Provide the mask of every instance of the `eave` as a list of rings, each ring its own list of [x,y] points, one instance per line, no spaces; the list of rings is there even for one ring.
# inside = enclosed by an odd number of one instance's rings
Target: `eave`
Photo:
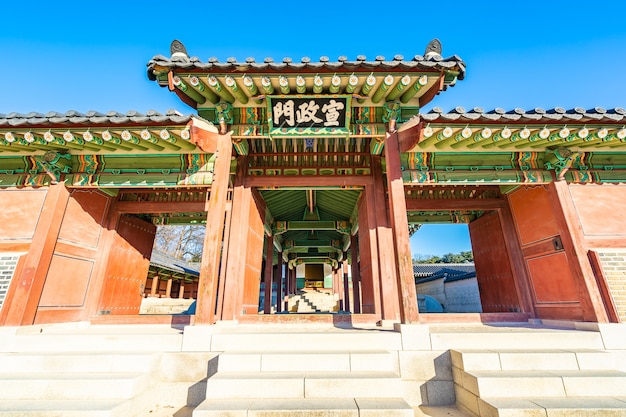
[[[372,62],[362,55],[353,60],[340,56],[336,62],[324,56],[316,62],[305,56],[298,62],[286,57],[279,63],[269,57],[258,63],[254,58],[247,58],[243,63],[231,57],[225,63],[211,57],[207,62],[202,62],[196,57],[189,57],[182,43],[174,41],[171,48],[171,58],[156,54],[148,63],[148,78],[173,91],[187,104],[196,109],[215,107],[219,103],[225,102],[235,107],[265,106],[265,95],[351,94],[355,99],[355,106],[381,106],[386,102],[398,102],[408,106],[423,106],[441,91],[465,77],[465,64],[457,55],[443,59],[438,41],[431,42],[424,56],[416,55],[407,61],[402,55],[395,55],[390,61],[379,55]],[[437,48],[430,48],[436,42]]]

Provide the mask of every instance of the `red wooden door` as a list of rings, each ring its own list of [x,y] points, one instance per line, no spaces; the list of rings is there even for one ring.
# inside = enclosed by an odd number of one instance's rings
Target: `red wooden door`
[[[506,247],[499,217],[497,212],[493,211],[485,214],[469,224],[469,229],[472,246],[481,301],[483,312],[517,312],[521,311],[518,297],[511,268],[511,262]]]
[[[149,266],[152,249],[156,231],[156,226],[138,218],[122,214],[118,223],[116,233],[110,250],[100,302],[99,313],[104,314],[119,315],[138,314],[140,307]]]

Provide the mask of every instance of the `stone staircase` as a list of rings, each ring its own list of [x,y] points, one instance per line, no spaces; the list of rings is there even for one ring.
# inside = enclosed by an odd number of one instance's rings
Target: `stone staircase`
[[[626,416],[626,349],[606,349],[599,332],[543,331],[522,333],[516,337],[504,337],[500,334],[482,334],[489,341],[480,347],[475,343],[480,334],[473,334],[460,344],[465,346],[451,349],[451,357],[457,405],[472,416],[489,417],[530,416],[534,417],[573,416]]]
[[[295,324],[250,324],[222,323],[212,326],[123,325],[118,326],[78,324],[0,328],[0,417],[137,417],[330,416],[428,416],[432,417],[585,416],[626,416],[626,325],[589,325],[584,329],[555,328],[541,324],[459,325],[396,325],[392,328],[364,325],[306,323],[319,315],[301,315]]]
[[[219,356],[217,373],[207,379],[206,400],[193,410],[193,417],[242,416],[254,417],[267,416],[367,416],[414,417],[413,407],[403,399],[403,383],[400,376],[397,350],[401,347],[398,333],[375,331],[356,331],[351,333],[313,330],[308,332],[284,332],[252,333],[227,332],[213,334],[212,349],[223,350]],[[255,342],[246,344],[245,339]]]
[[[132,333],[104,327],[96,328],[35,326],[22,328],[0,328],[0,417],[74,417],[124,417],[147,414],[155,405],[153,394],[157,387],[160,360],[163,354],[162,350],[173,349],[180,350],[182,335],[180,331],[155,331],[149,327]]]
[[[315,289],[300,290],[296,295],[291,295],[288,300],[288,312],[307,313],[334,312],[339,311],[339,302],[338,295],[328,292]]]

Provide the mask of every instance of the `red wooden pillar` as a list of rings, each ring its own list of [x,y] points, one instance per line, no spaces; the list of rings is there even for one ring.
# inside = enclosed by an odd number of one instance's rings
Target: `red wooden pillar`
[[[365,187],[358,211],[359,233],[360,272],[361,282],[361,310],[363,313],[381,315],[379,264],[377,235],[376,230],[375,191],[373,184],[368,184]]]
[[[251,194],[247,192],[244,186],[245,171],[248,160],[244,157],[239,157],[237,163],[237,170],[233,187],[231,214],[228,247],[237,248],[237,250],[229,250],[226,254],[226,273],[224,281],[224,288],[221,315],[221,320],[232,320],[236,315],[240,313],[239,296],[239,289],[242,279],[241,271],[245,260],[245,253],[240,249],[245,247],[248,225],[248,219],[247,215],[251,201]]]
[[[285,312],[289,312],[288,301],[288,296],[292,294],[291,285],[291,269],[288,268],[288,264],[285,264],[285,291],[284,310]]]
[[[150,297],[156,297],[158,289],[159,283],[159,278],[158,273],[155,273],[155,275],[152,280],[150,293]]]
[[[224,305],[224,298],[225,290],[226,274],[228,262],[228,256],[230,241],[230,236],[232,212],[232,200],[227,206],[223,244],[222,251],[222,260],[220,268],[219,282],[218,289],[217,298],[216,320],[222,320],[223,309]]]
[[[172,277],[170,275],[170,277],[167,281],[166,287],[165,298],[171,298],[171,293],[173,281]]]
[[[273,236],[266,236],[265,239],[266,246],[265,247],[265,251],[266,257],[265,261],[264,276],[265,289],[264,294],[264,314],[271,314],[271,304],[272,288],[273,256]]]
[[[225,221],[226,199],[228,191],[230,168],[232,153],[232,144],[230,134],[217,136],[217,149],[215,155],[214,172],[207,209],[207,219],[202,261],[199,278],[199,282],[195,320],[194,324],[211,324],[215,322],[215,314],[219,268],[221,256],[222,242]]]
[[[386,160],[387,182],[390,217],[394,240],[394,246],[396,258],[397,273],[400,307],[400,316],[401,322],[406,324],[419,322],[419,317],[409,238],[404,189],[400,159],[400,154],[397,131],[386,136],[384,151]]]
[[[342,311],[344,310],[345,300],[345,296],[343,280],[343,273],[342,266],[343,265],[339,264],[336,270],[337,282],[337,291],[340,305],[339,306]]]
[[[276,279],[277,285],[277,293],[276,312],[278,313],[282,312],[283,300],[283,263],[282,252],[278,252],[277,273]]]
[[[351,235],[351,243],[350,247],[351,253],[351,267],[353,290],[353,299],[354,313],[360,315],[361,311],[360,278],[360,274],[358,258],[358,244],[356,236]]]
[[[349,282],[348,277],[348,270],[347,255],[347,251],[344,255],[344,259],[342,263],[343,286],[344,300],[343,310],[347,312],[351,311],[350,306]]]
[[[52,258],[70,194],[62,181],[49,187],[43,205],[28,252],[20,262],[22,267],[16,270],[10,288],[10,294],[5,301],[3,310],[8,310],[2,315],[5,317],[4,326],[11,326],[30,325],[34,323],[35,317],[47,274]]]
[[[297,283],[296,278],[297,274],[296,271],[296,266],[294,266],[293,269],[290,269],[290,294],[296,294],[297,292]]]
[[[379,288],[381,303],[381,318],[387,320],[400,320],[400,304],[398,280],[398,268],[394,249],[395,245],[393,231],[389,221],[389,214],[387,210],[387,202],[385,196],[385,188],[380,157],[372,157],[372,174],[374,181],[375,199],[374,208],[376,215],[377,249],[379,260],[380,275]],[[408,227],[405,220],[405,227],[408,245]],[[409,260],[411,260],[410,253],[409,248]],[[404,203],[404,194],[402,194],[403,201]],[[415,304],[417,307],[417,302],[415,299]]]

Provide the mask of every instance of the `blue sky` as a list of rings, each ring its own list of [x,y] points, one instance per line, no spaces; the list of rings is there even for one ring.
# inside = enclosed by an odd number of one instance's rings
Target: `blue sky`
[[[156,54],[168,55],[172,39],[181,39],[190,54],[205,61],[214,56],[223,61],[232,56],[242,60],[250,56],[260,60],[269,56],[275,59],[328,56],[332,61],[342,54],[352,59],[361,54],[371,59],[381,55],[389,58],[401,53],[406,59],[423,52],[427,43],[434,37],[441,39],[444,57],[455,54],[466,60],[467,78],[434,99],[424,112],[437,105],[447,111],[457,106],[507,109],[545,107],[626,107],[626,2],[622,0],[497,2],[480,0],[458,3],[405,1],[387,2],[360,1],[356,2],[319,1],[295,3],[291,1],[259,2],[255,1],[190,3],[164,1],[138,2],[113,0],[106,2],[10,2],[3,4],[0,28],[0,113],[64,111],[137,111],[177,109],[183,113],[193,112],[164,89],[147,80],[144,66]],[[467,237],[455,237],[450,229],[434,229],[432,235],[425,226],[412,240],[415,254],[438,254],[470,249]],[[448,243],[442,250],[436,243],[444,234]]]

